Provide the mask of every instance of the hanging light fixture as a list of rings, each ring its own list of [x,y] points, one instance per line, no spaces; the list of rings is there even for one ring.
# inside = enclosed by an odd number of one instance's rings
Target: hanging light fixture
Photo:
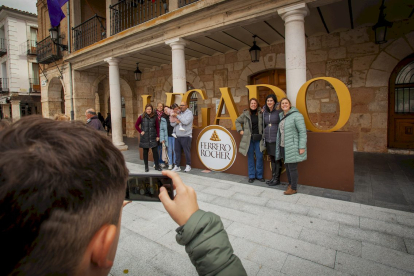
[[[142,72],[140,70],[138,66],[139,63],[137,63],[137,67],[135,71],[134,72],[135,76],[135,80],[138,81],[142,80],[141,79]]]
[[[387,42],[386,37],[387,33],[387,29],[392,27],[393,23],[386,20],[385,17],[386,16],[384,13],[385,8],[386,8],[384,4],[385,0],[383,0],[381,5],[379,9],[380,9],[380,13],[379,15],[378,22],[371,28],[374,30],[375,34],[375,43],[378,44],[382,44]]]
[[[59,34],[58,29],[57,27],[53,27],[49,29],[50,37],[53,43],[61,48],[62,51],[66,51],[68,50],[68,46],[63,44],[60,44],[59,41]]]
[[[251,47],[249,51],[251,56],[251,61],[254,62],[259,62],[261,49],[260,47],[256,45],[256,43],[255,38],[258,36],[254,35],[253,36],[254,40],[253,42],[253,46]]]

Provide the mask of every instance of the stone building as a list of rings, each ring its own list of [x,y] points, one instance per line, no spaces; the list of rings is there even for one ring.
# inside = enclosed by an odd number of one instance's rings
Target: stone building
[[[354,135],[354,150],[362,152],[385,152],[414,153],[414,20],[412,3],[402,0],[388,0],[385,9],[386,19],[394,24],[386,30],[386,39],[380,39],[373,27],[379,20],[381,0],[335,0],[210,0],[124,1],[73,0],[62,8],[67,17],[60,22],[60,43],[69,45],[69,51],[61,51],[58,46],[55,57],[38,61],[42,64],[42,108],[44,117],[50,117],[59,112],[73,113],[75,119],[84,120],[84,111],[92,106],[104,115],[111,112],[113,123],[113,143],[124,149],[123,136],[135,137],[134,121],[143,111],[143,95],[150,95],[150,102],[166,102],[168,93],[183,93],[192,88],[205,91],[206,99],[194,92],[188,100],[197,117],[194,123],[201,127],[201,108],[210,108],[211,123],[216,116],[216,105],[221,96],[219,88],[228,86],[239,113],[248,106],[248,84],[269,84],[277,86],[286,91],[288,97],[294,102],[299,88],[308,80],[319,77],[335,77],[344,82],[350,91],[352,102],[352,111],[349,121],[340,131],[351,131]],[[331,128],[338,119],[340,109],[335,91],[328,81],[315,81],[309,88],[306,100],[309,116],[314,124],[321,129]],[[37,2],[39,18],[38,41],[48,41],[50,24],[44,0]],[[249,50],[253,44],[253,34],[261,50],[258,62],[253,62]],[[259,90],[259,101],[263,104],[269,89],[262,86]],[[136,62],[142,72],[140,80],[135,80]],[[228,127],[232,125],[229,120],[221,120],[220,124]]]
[[[34,114],[41,114],[39,68],[36,59],[37,50],[36,46],[37,32],[38,28],[37,23],[37,15],[27,12],[11,8],[4,6],[0,6],[0,118],[11,118],[16,121],[22,116]]]

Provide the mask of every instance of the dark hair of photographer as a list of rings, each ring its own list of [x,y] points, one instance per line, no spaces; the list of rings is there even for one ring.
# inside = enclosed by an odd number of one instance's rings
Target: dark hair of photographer
[[[101,241],[102,235],[117,241],[119,234],[119,222],[128,174],[123,155],[105,136],[97,135],[95,130],[77,122],[56,121],[36,116],[27,116],[13,124],[0,133],[0,243],[7,256],[2,262],[2,275],[72,275],[84,273],[79,267],[85,259],[85,254],[89,252],[93,259],[99,255],[90,243]],[[112,255],[111,249],[102,247],[99,252]]]

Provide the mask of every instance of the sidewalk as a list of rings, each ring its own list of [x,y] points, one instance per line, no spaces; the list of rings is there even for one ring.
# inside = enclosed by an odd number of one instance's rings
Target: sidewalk
[[[414,213],[400,211],[299,193],[293,196],[284,196],[281,190],[244,184],[230,179],[216,178],[180,172],[181,179],[196,190],[200,208],[220,215],[229,236],[236,255],[240,257],[249,275],[387,275],[414,275]],[[123,209],[121,235],[117,255],[111,275],[197,275],[183,247],[175,242],[175,230],[177,226],[165,211],[161,203],[132,202]],[[142,164],[126,163],[131,172],[141,172],[145,169]]]

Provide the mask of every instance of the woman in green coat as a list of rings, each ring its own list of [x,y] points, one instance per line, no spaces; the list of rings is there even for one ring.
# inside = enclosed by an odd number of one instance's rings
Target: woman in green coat
[[[249,107],[251,108],[245,110],[235,121],[236,129],[242,136],[239,148],[239,152],[245,156],[247,155],[248,159],[248,167],[249,183],[252,183],[256,179],[264,183],[263,172],[263,155],[262,153],[265,148],[262,142],[263,126],[262,120],[263,118],[261,110],[260,111],[258,100],[255,98],[251,98],[249,101]],[[256,167],[254,160],[256,155]]]
[[[283,98],[280,102],[281,108],[283,112],[280,115],[279,131],[278,131],[276,143],[276,159],[279,160],[283,157],[287,173],[289,184],[287,190],[283,193],[286,195],[291,195],[297,193],[298,172],[297,167],[298,163],[307,160],[307,154],[306,149],[307,137],[306,128],[303,116],[296,108],[291,106],[291,102],[287,98]]]

